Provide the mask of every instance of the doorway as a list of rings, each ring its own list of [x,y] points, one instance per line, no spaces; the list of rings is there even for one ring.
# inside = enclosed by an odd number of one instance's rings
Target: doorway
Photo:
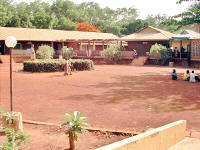
[[[5,54],[4,48],[5,50],[5,45],[4,41],[0,41],[0,54],[3,55]]]

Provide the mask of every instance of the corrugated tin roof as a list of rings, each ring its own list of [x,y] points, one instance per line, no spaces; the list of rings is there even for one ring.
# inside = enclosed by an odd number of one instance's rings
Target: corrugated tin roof
[[[170,32],[159,29],[154,27],[149,26],[147,27],[146,27],[133,34],[126,36],[121,38],[121,40],[132,41],[147,41],[168,40],[173,36],[176,35]]]
[[[200,39],[200,33],[190,30],[185,30],[179,34],[176,35],[171,38],[183,38],[196,39]]]
[[[57,30],[45,29],[39,29],[23,28],[5,27],[0,27],[0,40],[5,40],[7,36],[12,36],[16,37],[17,40],[22,41],[57,41],[76,40],[114,40],[119,38],[115,35],[110,33],[90,32],[74,31]]]

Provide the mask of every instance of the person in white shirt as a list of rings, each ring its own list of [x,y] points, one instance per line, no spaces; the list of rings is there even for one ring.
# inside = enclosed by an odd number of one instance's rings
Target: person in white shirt
[[[195,74],[193,70],[190,74],[190,82],[194,82],[198,81],[199,83],[200,80],[198,76],[198,75]]]
[[[69,74],[72,75],[71,70],[71,63],[68,56],[67,58],[66,56],[66,61],[64,65],[64,71],[65,73],[64,74],[65,76]]]

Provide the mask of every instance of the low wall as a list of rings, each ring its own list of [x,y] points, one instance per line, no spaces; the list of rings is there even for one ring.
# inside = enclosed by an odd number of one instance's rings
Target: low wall
[[[99,148],[95,149],[96,150],[166,150],[180,141],[186,136],[186,121],[184,120],[179,120],[181,121],[174,122],[170,124],[151,130],[133,137],[128,138],[118,142]]]

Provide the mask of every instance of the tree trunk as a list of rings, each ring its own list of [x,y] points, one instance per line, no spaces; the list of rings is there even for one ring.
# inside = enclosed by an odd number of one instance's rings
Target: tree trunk
[[[74,138],[73,133],[74,132],[70,132],[69,135],[69,139],[70,149],[68,150],[75,150]]]

